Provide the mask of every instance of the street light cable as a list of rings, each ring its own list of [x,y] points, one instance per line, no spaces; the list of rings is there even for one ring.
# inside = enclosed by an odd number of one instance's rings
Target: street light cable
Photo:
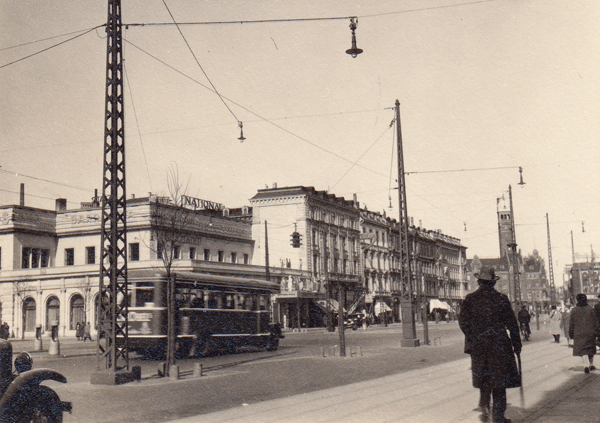
[[[233,104],[239,107],[257,117],[263,121],[268,123],[277,128],[327,153],[333,156],[349,163],[354,164],[351,160],[344,157],[319,145],[300,136],[262,116],[250,109],[226,97],[223,97]],[[170,65],[131,42],[132,41],[124,40],[129,44],[136,48],[145,54],[195,83],[210,91],[215,92],[214,90],[179,70]],[[356,163],[355,165],[373,173],[387,178],[389,176]]]
[[[212,87],[214,92],[218,95],[222,102],[239,124],[241,123],[229,106],[227,104],[212,82],[203,68],[194,52],[189,44],[180,27],[170,10],[167,4],[166,5],[166,0],[162,0],[164,5],[172,19],[185,43],[197,64],[208,81]]]

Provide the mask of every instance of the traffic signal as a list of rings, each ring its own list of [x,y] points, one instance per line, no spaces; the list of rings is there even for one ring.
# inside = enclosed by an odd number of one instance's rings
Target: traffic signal
[[[301,244],[301,234],[296,231],[292,233],[291,238],[291,244],[293,248],[300,248]]]

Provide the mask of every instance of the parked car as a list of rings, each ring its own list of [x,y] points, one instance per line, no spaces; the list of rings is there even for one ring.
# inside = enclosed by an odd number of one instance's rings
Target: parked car
[[[59,423],[63,421],[63,411],[71,412],[72,407],[71,403],[61,401],[56,392],[49,387],[39,384],[47,380],[52,380],[66,384],[66,379],[62,374],[50,369],[32,369],[33,362],[29,353],[23,352],[17,355],[14,362],[15,371],[13,373],[12,354],[12,344],[8,341],[0,339],[0,422],[23,423],[41,422],[50,423]]]

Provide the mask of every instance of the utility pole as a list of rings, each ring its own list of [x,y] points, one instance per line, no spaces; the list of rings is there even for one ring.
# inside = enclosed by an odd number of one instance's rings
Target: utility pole
[[[512,274],[513,278],[513,290],[514,296],[512,299],[515,312],[520,309],[521,299],[520,287],[519,268],[519,264],[516,239],[514,213],[512,197],[512,188],[509,184],[509,198],[510,210],[511,232],[511,240],[509,247],[511,253],[509,259],[511,262],[513,270]]]
[[[402,337],[401,347],[416,347],[420,345],[416,333],[415,317],[413,309],[413,276],[411,272],[411,258],[409,249],[408,234],[408,229],[409,223],[408,219],[406,193],[405,176],[400,115],[400,103],[396,99],[395,106],[395,116],[397,135],[398,180],[399,204],[400,266],[400,276],[402,287],[401,312],[403,339]]]
[[[549,220],[548,213],[546,213],[547,229],[548,251],[548,258],[549,264],[548,268],[549,274],[549,282],[550,286],[551,302],[550,301],[551,306],[556,305],[556,293],[555,288],[553,268],[552,257],[552,253],[550,233]]]
[[[268,235],[267,226],[267,222],[265,219],[265,266],[266,280],[270,282],[270,277],[269,258]]]
[[[91,383],[113,385],[133,380],[132,374],[129,370],[128,343],[127,266],[125,163],[124,128],[122,35],[121,0],[108,0],[107,37],[107,56],[105,106],[104,152],[101,235],[101,251],[99,284],[100,292],[97,313],[98,318],[97,351],[97,371],[91,374]]]

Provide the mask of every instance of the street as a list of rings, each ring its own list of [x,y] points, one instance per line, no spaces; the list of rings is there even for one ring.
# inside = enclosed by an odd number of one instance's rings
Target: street
[[[229,421],[230,415],[237,415],[232,421],[265,421],[263,417],[256,419],[262,408],[275,421],[312,421],[304,414],[309,401],[313,410],[322,407],[321,421],[337,422],[340,415],[352,412],[355,420],[366,413],[376,422],[389,420],[378,415],[383,410],[394,409],[394,421],[421,422],[439,421],[438,416],[446,416],[448,421],[477,421],[477,414],[472,411],[477,399],[477,392],[470,384],[469,359],[463,352],[463,337],[456,322],[429,323],[430,344],[414,348],[400,348],[401,325],[371,326],[366,330],[346,331],[346,359],[330,355],[338,342],[338,333],[316,330],[300,333],[287,331],[278,351],[242,351],[232,354],[178,361],[181,377],[175,381],[157,376],[158,362],[136,358],[131,359],[131,365],[141,365],[142,381],[119,386],[90,385],[89,378],[95,364],[95,344],[78,342],[73,339],[62,339],[60,357],[38,352],[33,353],[34,368],[46,367],[60,371],[67,377],[68,383],[47,382],[64,400],[73,402],[73,414],[65,414],[64,422],[161,422],[183,419],[187,422],[206,421]],[[526,407],[519,403],[518,390],[509,390],[509,409],[507,415],[515,421],[545,422],[546,414],[564,394],[576,392],[584,374],[576,364],[564,340],[555,345],[542,323],[540,331],[532,324],[532,340],[525,343],[523,353],[527,399]],[[582,418],[583,409],[569,412],[579,420],[565,420],[564,415],[552,421],[599,421]],[[193,364],[198,361],[202,364],[204,377],[192,377]],[[31,341],[14,341],[15,353],[31,346]],[[361,403],[366,395],[374,408],[370,411]],[[417,325],[418,336],[422,339],[422,325]],[[588,375],[592,382],[598,375]],[[331,398],[336,398],[333,411]]]
[[[112,422],[117,421],[164,421],[222,410],[248,403],[257,402],[344,385],[463,358],[463,338],[456,322],[435,324],[431,322],[429,326],[431,345],[408,349],[400,347],[401,325],[371,326],[366,330],[346,331],[346,359],[331,355],[340,335],[319,330],[302,333],[287,332],[277,351],[240,351],[234,354],[212,356],[201,359],[204,377],[192,378],[193,363],[198,359],[179,360],[181,381],[171,381],[157,376],[158,362],[136,358],[130,360],[130,366],[139,365],[142,369],[142,382],[120,386],[99,386],[90,384],[90,373],[96,366],[95,344],[79,342],[72,339],[61,340],[61,356],[49,356],[46,352],[32,353],[35,368],[46,367],[59,371],[67,377],[68,383],[64,385],[52,382],[47,383],[60,395],[62,401],[73,401],[73,415],[65,415],[65,422],[76,421]],[[14,350],[31,349],[32,341],[13,341]],[[422,338],[422,330],[418,325],[418,333]]]

